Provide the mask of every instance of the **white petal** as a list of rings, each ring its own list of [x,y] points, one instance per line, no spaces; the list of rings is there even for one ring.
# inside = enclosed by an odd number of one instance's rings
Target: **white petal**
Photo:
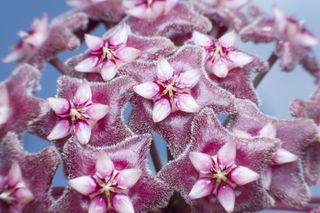
[[[163,2],[159,1],[154,1],[154,3],[152,5],[151,10],[148,10],[148,8],[145,14],[145,17],[143,18],[147,19],[152,20],[157,18],[161,16],[165,12],[166,2],[162,1]]]
[[[112,202],[113,208],[119,213],[134,213],[134,210],[133,205],[130,199],[127,195],[121,194],[117,194],[113,197]]]
[[[10,117],[10,112],[9,97],[7,89],[5,85],[3,84],[4,85],[0,85],[0,118],[0,125],[1,125],[7,122]]]
[[[14,191],[14,193],[13,193],[15,198],[16,198],[18,203],[21,204],[26,204],[33,200],[34,198],[33,194],[32,193],[29,189],[22,187]]]
[[[181,73],[176,81],[177,86],[181,88],[192,88],[198,83],[200,78],[202,74],[203,73],[199,70],[188,70],[190,71],[183,72]]]
[[[297,156],[285,149],[281,148],[279,148],[274,155],[272,159],[275,164],[278,165],[279,165],[296,161],[298,158]]]
[[[112,161],[109,157],[105,152],[99,152],[97,155],[96,166],[96,170],[100,177],[109,177],[112,173],[114,170],[114,165]]]
[[[156,83],[152,82],[147,82],[140,84],[133,87],[133,90],[139,95],[147,99],[151,99],[158,94],[160,89],[158,85]]]
[[[1,61],[3,61],[3,63],[10,63],[16,61],[18,61],[22,59],[26,56],[27,53],[21,48],[17,48],[19,49],[15,49]]]
[[[268,190],[270,190],[270,188],[272,180],[272,169],[269,167],[263,171],[261,175],[261,182],[264,188]]]
[[[177,94],[175,98],[177,108],[182,111],[190,113],[197,112],[200,110],[200,106],[198,105],[196,101],[190,94],[183,93],[181,94]]]
[[[157,76],[160,81],[164,82],[172,78],[174,71],[172,67],[166,59],[162,59],[158,62],[157,67]]]
[[[262,128],[259,132],[259,136],[264,137],[268,137],[275,138],[276,136],[277,129],[276,128],[276,123],[274,122],[270,122]]]
[[[312,35],[312,34],[305,32],[304,33],[300,33],[297,38],[297,42],[301,45],[307,47],[313,47],[319,45],[319,39]]]
[[[85,41],[90,50],[97,50],[103,47],[104,43],[104,40],[101,38],[93,35],[87,34],[85,34]]]
[[[252,136],[248,133],[244,131],[238,130],[233,130],[233,132],[237,137],[244,138],[251,138]]]
[[[109,110],[109,106],[108,106],[104,104],[95,103],[87,107],[85,113],[91,120],[93,120],[97,121],[105,117]]]
[[[105,63],[101,70],[101,75],[104,81],[108,81],[114,78],[117,73],[117,68],[116,64],[115,64],[112,62],[109,62]]]
[[[22,174],[21,169],[18,163],[17,162],[13,162],[8,173],[8,185],[11,187],[17,186],[15,185],[19,183],[18,182],[22,181]]]
[[[209,173],[211,168],[214,168],[214,163],[212,157],[204,153],[198,152],[190,152],[189,154],[189,158],[195,169],[200,172],[205,174]]]
[[[147,8],[143,5],[142,5],[138,7],[135,7],[128,9],[125,11],[128,16],[131,16],[142,19],[146,18],[146,14]]]
[[[48,98],[48,103],[51,109],[58,115],[62,115],[66,113],[70,110],[70,105],[69,101],[63,98]]]
[[[116,53],[116,55],[121,61],[125,63],[133,61],[137,58],[138,58],[141,52],[141,51],[135,48],[131,47],[125,47],[123,48]]]
[[[74,98],[73,102],[77,105],[81,105],[86,103],[92,99],[92,94],[90,86],[88,82],[86,81],[84,81],[78,88],[74,97]]]
[[[232,47],[234,45],[236,37],[236,33],[233,31],[231,31],[225,34],[221,37],[219,39],[220,44],[224,47]]]
[[[117,183],[120,188],[125,189],[131,188],[133,186],[137,183],[142,173],[140,169],[137,169],[133,168],[131,169],[125,169],[120,171],[117,177]]]
[[[229,62],[226,61],[221,59],[217,59],[217,60],[213,62],[212,67],[212,69],[213,75],[214,73],[217,77],[221,78],[225,78],[228,74],[229,71],[227,63]],[[208,63],[210,63],[209,61]]]
[[[96,197],[92,200],[90,201],[88,209],[88,213],[103,213],[107,212],[107,205],[103,197],[99,196]]]
[[[89,142],[91,135],[91,126],[87,123],[83,121],[78,121],[75,126],[75,134],[77,138],[81,144],[87,144]]]
[[[192,40],[195,44],[203,47],[207,47],[211,46],[213,42],[211,37],[205,34],[203,34],[197,31],[194,31],[192,35]]]
[[[171,112],[171,105],[168,99],[163,98],[155,102],[153,109],[153,121],[155,122],[159,122],[165,119]]]
[[[165,14],[169,13],[176,5],[178,2],[178,0],[166,0],[166,3],[164,13]]]
[[[226,185],[225,185],[221,187],[218,192],[218,196],[217,196],[220,203],[227,212],[233,212],[235,203],[235,195],[234,191],[230,186]]]
[[[246,167],[240,166],[239,166],[232,170],[231,174],[231,178],[233,182],[235,182],[238,186],[244,185],[248,183],[253,182],[259,179],[259,175],[257,173],[250,169]]]
[[[226,143],[219,149],[219,150],[217,154],[218,160],[219,163],[225,165],[229,165],[229,164],[234,162],[236,158],[236,143],[234,141],[230,141]]]
[[[95,72],[95,67],[97,64],[99,60],[99,58],[94,56],[91,56],[87,58],[82,61],[74,67],[75,70],[79,72]]]
[[[273,11],[275,19],[276,26],[277,28],[280,32],[284,32],[286,27],[286,17],[282,10],[278,9],[280,8],[274,7]]]
[[[79,177],[69,180],[68,183],[71,187],[83,195],[85,195],[87,196],[96,190],[96,182],[91,178],[93,177],[87,176],[82,176],[80,177]]]
[[[69,135],[70,133],[70,129],[71,125],[69,121],[64,119],[65,120],[60,120],[54,127],[51,131],[49,135],[47,137],[48,140],[53,141],[51,140],[56,140],[61,139]]]
[[[189,194],[189,197],[192,199],[196,199],[205,197],[211,194],[214,187],[213,181],[209,179],[200,179],[196,181],[196,182],[193,186]]]
[[[125,24],[121,24],[123,25],[119,28],[117,30],[109,39],[109,41],[111,44],[116,46],[124,44],[127,42],[128,36],[130,29],[129,31],[129,26]]]
[[[250,56],[240,51],[230,51],[228,55],[229,59],[233,62],[233,67],[242,67],[252,62],[253,61],[253,57]]]

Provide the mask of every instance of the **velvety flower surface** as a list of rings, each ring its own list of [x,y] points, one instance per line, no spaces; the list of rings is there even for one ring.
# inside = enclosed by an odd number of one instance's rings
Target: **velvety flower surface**
[[[154,130],[160,133],[168,143],[173,155],[175,156],[181,153],[184,149],[189,137],[191,123],[194,113],[205,106],[212,106],[217,111],[232,111],[233,107],[233,96],[229,93],[215,84],[209,81],[203,67],[204,63],[204,52],[201,47],[191,46],[184,46],[178,50],[175,54],[166,59],[154,63],[138,62],[131,63],[121,68],[122,72],[130,74],[139,84],[133,88],[137,95],[131,99],[133,109],[129,119],[129,125],[135,132],[146,132]]]
[[[37,20],[34,22],[29,32],[22,32],[18,34],[21,36],[21,41],[15,46],[12,53],[7,56],[4,60],[4,62],[20,61],[27,62],[42,69],[44,61],[49,60],[57,54],[65,50],[72,50],[76,48],[80,45],[80,41],[73,33],[77,30],[84,28],[86,26],[88,17],[83,13],[69,13],[54,19],[51,24],[48,24],[48,19],[46,14],[43,19]]]
[[[49,194],[50,187],[53,177],[60,162],[60,157],[53,147],[47,148],[36,154],[30,154],[24,151],[16,134],[10,131],[0,143],[0,211],[13,213],[22,212],[46,212],[51,204],[52,200],[51,196]]]
[[[300,206],[305,204],[310,199],[310,193],[304,177],[309,178],[307,171],[309,167],[304,160],[308,148],[314,144],[317,137],[317,129],[315,125],[311,120],[305,119],[298,119],[289,121],[276,119],[265,115],[260,112],[254,104],[248,101],[238,101],[237,106],[238,112],[235,118],[230,121],[230,129],[236,134],[242,137],[262,137],[277,138],[281,140],[281,148],[279,148],[273,157],[273,161],[269,170],[266,170],[264,175],[262,178],[267,189],[280,201],[293,206]]]
[[[189,5],[185,3],[180,2],[166,14],[161,16],[156,19],[147,21],[148,20],[133,17],[129,17],[124,21],[131,27],[132,31],[138,34],[146,36],[164,36],[172,38],[178,36],[189,34],[194,30],[206,33],[210,31],[212,27],[210,21],[206,18],[191,9]]]
[[[40,104],[40,100],[39,100],[33,96],[34,92],[38,91],[39,87],[39,82],[40,74],[38,70],[31,66],[26,64],[23,64],[15,69],[10,77],[5,81],[0,84],[0,94],[1,98],[0,103],[0,139],[6,135],[8,131],[14,131],[17,133],[22,133],[26,128],[29,122],[37,118],[41,110]]]
[[[114,146],[95,148],[88,146],[84,147],[72,139],[68,142],[64,148],[63,157],[66,163],[66,172],[69,179],[69,186],[64,193],[51,208],[52,212],[107,212],[107,210],[112,210],[118,212],[143,212],[154,207],[160,207],[166,204],[171,194],[170,188],[157,178],[151,175],[151,171],[147,167],[147,154],[151,141],[151,137],[147,135],[129,137],[124,141]]]
[[[268,165],[279,144],[278,140],[267,138],[243,139],[234,136],[221,126],[212,109],[205,108],[196,117],[193,122],[192,129],[191,142],[185,151],[175,160],[163,167],[158,176],[169,184],[175,190],[179,192],[195,212],[235,212],[256,211],[260,209],[267,208],[273,205],[273,200],[262,186],[262,182],[259,178],[262,172]]]
[[[154,60],[160,57],[163,57],[174,51],[175,47],[174,45],[169,39],[158,37],[154,37],[150,38],[138,36],[131,33],[129,27],[124,24],[124,25],[110,29],[106,35],[102,38],[90,35],[85,36],[86,43],[90,50],[78,56],[67,61],[67,65],[76,71],[84,73],[82,76],[95,81],[100,81],[102,80],[107,81],[115,77],[120,66],[134,60]],[[78,76],[79,74],[71,73],[69,74]]]
[[[72,133],[78,138],[80,142],[84,144],[88,143],[96,146],[100,145],[113,144],[122,140],[126,137],[132,135],[131,131],[126,126],[122,118],[122,114],[124,106],[132,95],[131,88],[135,83],[130,77],[119,77],[107,83],[101,83],[89,82],[64,76],[58,79],[58,93],[57,98],[48,99],[48,106],[44,109],[42,114],[37,121],[34,122],[30,128],[31,131],[37,134],[41,137],[56,140],[62,138],[60,142],[64,143],[68,136]]]

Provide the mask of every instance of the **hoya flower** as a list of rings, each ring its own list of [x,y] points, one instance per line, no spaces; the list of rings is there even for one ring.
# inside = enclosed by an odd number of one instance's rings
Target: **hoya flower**
[[[236,212],[257,211],[261,209],[270,207],[274,202],[262,185],[260,178],[262,172],[268,165],[271,161],[271,156],[276,150],[280,141],[269,138],[258,138],[246,139],[235,137],[222,126],[217,119],[212,109],[205,108],[194,119],[191,131],[190,143],[186,150],[175,160],[163,167],[159,174],[160,177],[182,196],[194,212]]]
[[[127,15],[135,17],[141,19],[153,20],[163,15],[165,15],[170,12],[171,9],[175,7],[175,6],[178,2],[178,0],[124,0],[123,3]]]
[[[216,40],[211,37],[196,31],[193,34],[192,41],[197,45],[203,47],[206,51],[206,69],[214,74],[220,78],[225,78],[228,74],[231,69],[238,67],[242,68],[243,66],[247,65],[253,61],[253,57],[235,48],[234,46],[236,35],[233,31],[227,33],[218,39]]]
[[[41,110],[40,101],[32,95],[39,89],[39,80],[40,74],[38,70],[31,66],[26,64],[23,64],[15,69],[10,77],[5,81],[0,84],[0,139],[1,139],[10,131],[14,131],[19,134],[23,132],[27,127],[28,123],[37,118]]]
[[[133,62],[126,65],[121,68],[121,73],[131,75],[138,83],[134,88],[137,95],[131,99],[132,107],[133,108],[129,118],[129,126],[137,133],[144,133],[154,131],[158,132],[167,142],[172,153],[175,157],[184,150],[189,137],[191,122],[196,112],[206,106],[213,107],[216,112],[229,112],[233,110],[233,95],[209,81],[203,67],[204,65],[204,52],[202,48],[190,45],[182,47],[174,54],[164,60],[157,62]]]
[[[51,140],[58,140],[56,144],[60,147],[64,144],[69,135],[75,135],[80,143],[85,144],[89,143],[97,146],[99,145],[114,144],[133,133],[127,128],[122,119],[122,114],[124,106],[133,93],[130,90],[135,83],[130,77],[120,77],[107,83],[100,83],[94,82],[90,83],[85,80],[81,80],[64,76],[58,80],[58,93],[57,98],[52,98],[48,99],[48,107],[44,107],[43,112],[36,121],[33,122],[30,128],[31,132],[35,133],[41,137]]]
[[[264,175],[260,178],[264,181],[264,185],[277,199],[286,204],[296,207],[302,206],[308,202],[310,198],[310,192],[305,180],[304,175],[308,178],[308,174],[304,171],[308,168],[303,159],[305,155],[305,151],[315,144],[318,135],[318,131],[315,125],[311,120],[303,119],[298,119],[289,121],[276,119],[265,115],[260,112],[254,104],[248,101],[242,101],[238,100],[236,104],[238,113],[236,115],[230,122],[230,129],[242,137],[252,136],[261,137],[277,138],[281,140],[281,146],[272,157],[272,163],[269,170],[265,170]],[[286,174],[291,173],[290,177]]]
[[[66,165],[66,172],[69,178],[69,183],[67,188],[61,197],[55,202],[49,211],[60,212],[76,212],[80,213],[85,212],[107,212],[107,210],[112,210],[116,212],[145,212],[151,208],[163,207],[169,200],[171,193],[171,189],[163,182],[152,175],[147,166],[147,155],[151,141],[151,137],[147,135],[141,135],[128,138],[114,146],[96,148],[89,146],[84,147],[71,139],[64,148],[63,155]]]
[[[51,182],[58,166],[60,162],[60,158],[57,152],[51,147],[45,149],[38,153],[30,154],[24,151],[20,141],[15,133],[9,132],[0,143],[0,170],[1,168],[0,177],[0,212],[7,212],[11,213],[24,212],[46,212],[51,204],[52,200],[49,194]]]

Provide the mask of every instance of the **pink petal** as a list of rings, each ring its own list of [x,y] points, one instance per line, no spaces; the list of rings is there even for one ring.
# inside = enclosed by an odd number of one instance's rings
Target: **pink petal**
[[[286,25],[286,21],[287,23],[286,17],[283,12],[283,11],[276,7],[274,7],[273,11],[275,19],[276,26],[277,28],[280,32],[284,32]]]
[[[130,198],[126,195],[122,194],[117,194],[113,197],[112,201],[112,205],[114,209],[115,210],[119,213],[134,213],[134,208]]]
[[[86,115],[92,120],[98,121],[99,120],[103,118],[107,114],[109,110],[109,106],[108,106],[104,104],[94,103],[96,104],[90,104],[92,105],[88,106],[85,112]]]
[[[225,34],[221,37],[219,39],[220,44],[224,47],[233,47],[233,46],[235,42],[236,37],[236,33],[233,31],[231,31]]]
[[[74,67],[75,70],[79,72],[95,72],[95,67],[97,64],[99,60],[99,58],[95,56],[91,56],[87,58],[82,61]]]
[[[225,165],[229,165],[229,164],[234,162],[236,158],[236,143],[234,141],[230,141],[226,143],[219,149],[219,150],[217,154],[218,160],[219,163]]]
[[[252,136],[248,133],[244,131],[240,130],[233,130],[233,132],[237,137],[244,138],[251,138]]]
[[[201,173],[207,174],[208,173],[209,173],[211,168],[214,168],[214,163],[211,157],[211,156],[208,155],[204,153],[198,152],[190,152],[189,154],[189,158],[195,169]]]
[[[229,71],[228,66],[226,61],[221,59],[219,59],[215,61],[212,65],[212,69],[213,75],[214,73],[217,77],[221,78],[225,78],[228,74]],[[208,63],[210,63],[209,61]]]
[[[190,71],[183,72],[181,73],[176,81],[177,86],[179,86],[181,88],[192,88],[198,83],[200,78],[202,74],[200,70],[188,70]]]
[[[135,185],[138,181],[142,173],[140,169],[137,169],[133,168],[131,169],[125,169],[120,171],[117,177],[117,183],[118,187],[123,188],[121,189],[126,189],[130,188]]]
[[[150,82],[147,82],[140,84],[133,87],[134,92],[143,97],[147,99],[151,99],[158,94],[160,89],[158,85],[156,83]]]
[[[71,187],[83,195],[89,196],[87,195],[89,195],[95,191],[97,186],[95,181],[89,176],[82,176],[80,177],[79,177],[69,180],[68,183]]]
[[[279,165],[296,161],[298,158],[297,156],[285,149],[281,148],[279,148],[274,155],[272,161],[273,159],[273,162],[277,165]]]
[[[107,212],[107,205],[104,199],[105,198],[103,198],[99,196],[97,196],[97,197],[90,201],[88,209],[88,213],[103,213]]]
[[[268,137],[275,138],[276,136],[277,131],[276,124],[275,122],[270,122],[262,128],[259,132],[259,136],[266,137]]]
[[[62,115],[66,113],[70,110],[70,105],[69,101],[63,98],[48,98],[48,103],[51,109],[58,115]]]
[[[96,170],[100,177],[110,177],[114,170],[114,165],[112,161],[109,157],[105,152],[99,152],[97,155],[96,166]]]
[[[193,186],[189,194],[189,197],[192,199],[197,199],[205,197],[211,194],[214,187],[214,184],[212,180],[205,178],[204,178],[196,181],[196,182]]]
[[[265,189],[270,190],[270,188],[272,180],[272,169],[269,167],[263,171],[261,175],[261,180],[262,184]]]
[[[172,67],[166,59],[162,59],[158,62],[157,67],[157,76],[160,81],[164,82],[172,78],[174,71]]]
[[[182,111],[190,113],[197,112],[200,110],[200,106],[198,105],[196,101],[190,94],[183,93],[181,94],[177,94],[175,98],[177,108]]]
[[[18,61],[25,57],[27,54],[22,48],[19,48],[15,49],[1,61],[4,63],[10,63],[16,61]]]
[[[78,121],[75,125],[75,134],[77,138],[81,144],[87,144],[89,142],[91,135],[91,126],[87,123],[83,121]]]
[[[121,45],[126,43],[128,39],[129,30],[129,26],[125,24],[121,24],[123,25],[115,32],[115,34],[110,37],[108,41],[111,42],[109,43],[115,46]]]
[[[16,197],[18,203],[22,204],[26,204],[33,200],[34,198],[33,194],[32,193],[29,189],[22,187],[23,188],[19,188],[14,192],[14,196]]]
[[[192,39],[195,44],[203,47],[207,47],[211,46],[213,42],[211,37],[205,34],[203,34],[197,31],[194,31],[192,35]]]
[[[233,212],[235,203],[235,193],[233,189],[229,186],[227,185],[225,185],[221,187],[220,188],[217,196],[220,203],[227,212]]]
[[[165,8],[164,13],[165,14],[169,13],[176,5],[178,2],[178,0],[166,0]]]
[[[13,187],[15,187],[21,180],[22,182],[22,174],[19,164],[17,162],[13,162],[9,171],[8,176],[8,184],[10,188]]]
[[[112,63],[114,62],[109,61],[108,62],[104,64],[101,70],[101,75],[104,81],[108,81],[114,78],[117,73],[117,68],[116,64]]]
[[[90,50],[97,50],[102,48],[104,44],[104,40],[101,38],[93,35],[87,34],[85,34],[85,41]]]
[[[144,18],[151,20],[149,19],[155,19],[161,16],[165,11],[167,4],[166,2],[157,1],[153,1],[155,2],[152,4],[151,10],[147,10]],[[169,4],[168,6],[170,6]],[[169,10],[168,12],[170,12]]]
[[[248,183],[253,182],[259,179],[259,175],[257,173],[250,169],[246,167],[240,166],[239,166],[232,170],[231,177],[232,181],[239,185],[239,186],[244,185]]]
[[[228,55],[229,59],[233,62],[233,66],[236,67],[242,67],[252,62],[253,61],[253,57],[250,56],[240,51],[231,51]]]
[[[84,81],[78,88],[75,95],[73,100],[74,104],[79,105],[85,104],[86,103],[92,100],[92,94],[90,86],[88,82],[86,81]]]
[[[5,85],[0,85],[0,97],[1,95],[0,102],[0,125],[1,125],[7,122],[10,116],[10,113],[9,98],[7,89]]]
[[[142,19],[145,18],[146,18],[146,14],[147,10],[146,6],[142,5],[138,7],[134,7],[126,10],[126,14],[129,16],[131,16]]]
[[[301,45],[307,47],[313,47],[319,45],[319,39],[309,33],[305,32],[298,34],[297,42]]]
[[[171,105],[168,99],[163,98],[155,102],[153,109],[153,121],[155,122],[159,122],[165,119],[171,112]]]
[[[47,139],[51,141],[51,140],[55,140],[63,138],[69,135],[70,133],[70,129],[71,125],[69,121],[65,119],[61,120],[53,127],[53,128],[50,133],[47,137]]]
[[[117,56],[121,61],[125,63],[133,61],[137,58],[138,58],[141,52],[141,51],[135,48],[131,47],[125,47],[123,48],[117,52]]]

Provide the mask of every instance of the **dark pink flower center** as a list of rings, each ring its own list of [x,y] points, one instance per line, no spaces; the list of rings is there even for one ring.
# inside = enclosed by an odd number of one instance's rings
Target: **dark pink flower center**
[[[104,45],[100,48],[96,50],[91,51],[91,56],[94,56],[99,58],[98,62],[97,62],[96,66],[102,64],[104,64],[109,61],[113,62],[115,64],[117,63],[119,59],[116,55],[116,53],[121,47],[121,45],[116,46],[112,45],[106,41],[104,41]]]

